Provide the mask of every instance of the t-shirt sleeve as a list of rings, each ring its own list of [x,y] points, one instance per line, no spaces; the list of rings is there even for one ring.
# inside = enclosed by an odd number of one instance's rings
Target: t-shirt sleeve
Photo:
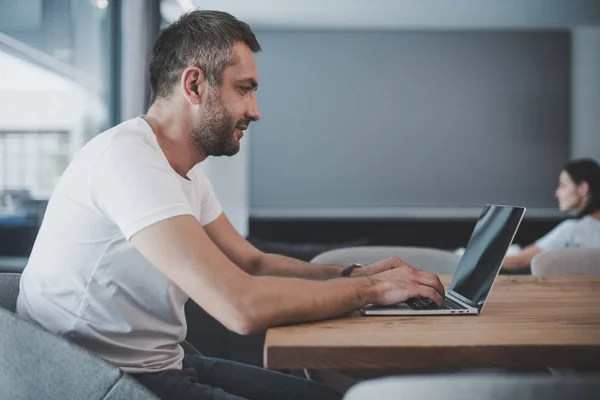
[[[536,244],[542,251],[546,251],[562,249],[567,248],[572,236],[572,232],[576,222],[572,220],[568,220],[561,223],[548,233],[537,241]]]
[[[202,192],[202,202],[200,220],[201,225],[206,225],[212,222],[220,216],[223,211],[220,203],[214,191],[214,189],[210,181],[202,171],[200,168],[196,168],[195,173],[200,185]]]
[[[106,216],[117,225],[127,241],[137,232],[155,223],[180,215],[194,215],[191,206],[170,166],[153,148],[143,142],[127,138],[115,138],[96,163],[92,180],[91,192],[93,200]]]

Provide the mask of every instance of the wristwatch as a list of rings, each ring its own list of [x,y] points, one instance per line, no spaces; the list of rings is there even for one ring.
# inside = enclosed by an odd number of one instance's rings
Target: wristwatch
[[[344,267],[341,273],[341,277],[349,277],[352,272],[354,269],[363,267],[363,265],[357,263],[353,263],[349,265],[345,267]]]

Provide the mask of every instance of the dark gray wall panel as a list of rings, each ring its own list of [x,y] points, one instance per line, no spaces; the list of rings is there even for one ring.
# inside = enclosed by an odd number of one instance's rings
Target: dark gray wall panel
[[[570,35],[564,31],[532,32],[258,32],[264,52],[257,54],[260,81],[259,102],[263,119],[253,125],[251,133],[251,205],[252,209],[320,207],[432,207],[436,208],[479,207],[485,203],[516,203],[532,207],[557,207],[553,194],[561,166],[568,160],[569,151]]]

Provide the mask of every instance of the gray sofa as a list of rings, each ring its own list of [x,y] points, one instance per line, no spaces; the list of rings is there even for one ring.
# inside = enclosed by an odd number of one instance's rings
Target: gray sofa
[[[51,333],[34,324],[24,320],[14,314],[20,274],[16,273],[0,273],[0,400],[42,400],[47,399],[124,400],[159,400],[132,378],[121,372],[121,370],[98,357],[58,336]]]

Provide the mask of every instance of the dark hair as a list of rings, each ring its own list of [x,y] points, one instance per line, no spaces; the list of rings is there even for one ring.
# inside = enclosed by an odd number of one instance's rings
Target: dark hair
[[[588,183],[589,189],[589,199],[588,203],[579,213],[577,217],[580,218],[590,214],[600,209],[600,166],[596,161],[590,158],[574,160],[565,165],[564,169],[573,181],[578,185],[584,181]]]
[[[210,84],[220,86],[222,82],[222,74],[226,67],[232,65],[236,62],[233,46],[237,41],[245,44],[254,52],[260,51],[260,46],[249,25],[237,19],[228,13],[219,11],[196,10],[184,14],[176,21],[162,30],[159,34],[151,50],[149,66],[149,75],[153,98],[168,98],[171,94],[173,88],[179,81],[183,70],[191,65],[201,68]]]

